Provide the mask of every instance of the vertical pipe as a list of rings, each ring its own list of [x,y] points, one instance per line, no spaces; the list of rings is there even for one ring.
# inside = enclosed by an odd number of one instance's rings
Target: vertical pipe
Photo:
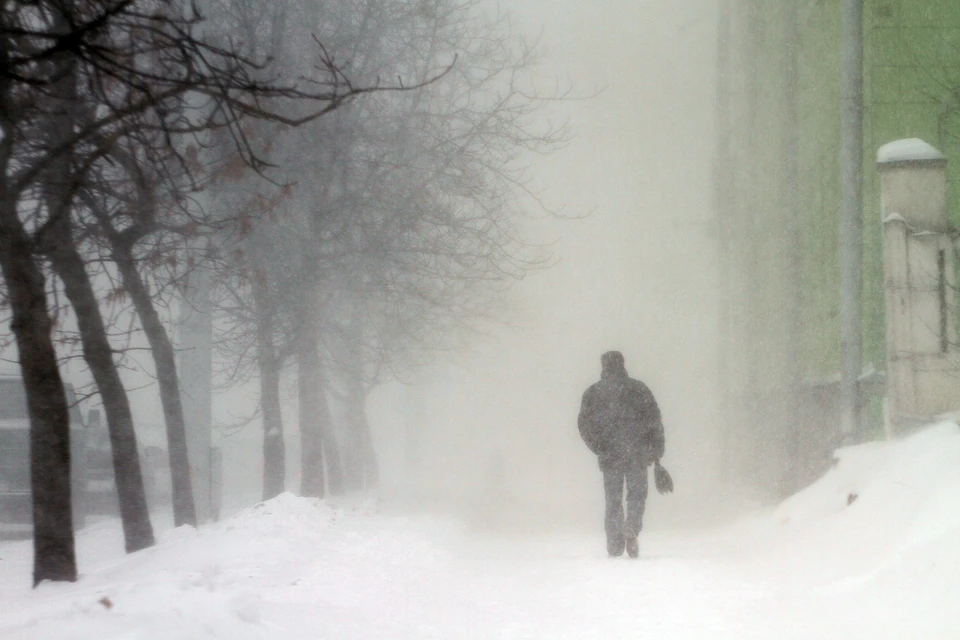
[[[939,320],[940,352],[945,355],[948,351],[949,343],[947,292],[946,251],[941,248],[938,252],[938,292]]]
[[[733,160],[731,149],[731,64],[732,0],[720,0],[718,5],[716,114],[717,144],[714,171],[714,201],[717,226],[718,282],[718,351],[717,355],[719,404],[723,431],[720,467],[722,476],[730,475],[730,443],[733,436],[730,432],[734,423],[730,407],[731,344],[732,336],[730,326],[731,320],[730,299],[733,294],[731,279],[731,268],[730,225],[733,212]]]
[[[786,381],[785,408],[785,462],[780,480],[780,493],[785,496],[797,488],[805,451],[800,419],[800,395],[802,378],[803,330],[802,305],[802,250],[803,232],[799,202],[800,159],[799,81],[800,31],[798,7],[796,2],[788,2],[783,5],[784,44],[781,63],[784,102],[782,114],[781,162],[782,168],[780,193],[782,212],[786,219],[785,230],[785,249],[784,300],[786,312],[785,333]]]
[[[862,258],[862,184],[863,112],[863,0],[842,0],[841,7],[842,50],[841,61],[841,197],[840,248],[841,287],[840,306],[842,367],[841,374],[841,435],[846,440],[853,439],[859,426],[859,398],[858,379],[861,369],[862,349],[861,326]]]

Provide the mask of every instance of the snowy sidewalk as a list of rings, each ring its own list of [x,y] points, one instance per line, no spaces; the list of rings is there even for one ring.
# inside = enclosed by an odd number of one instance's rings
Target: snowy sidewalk
[[[305,638],[355,639],[434,638],[772,638],[959,638],[960,622],[953,612],[960,592],[960,433],[955,425],[941,425],[902,443],[862,446],[847,451],[837,470],[776,509],[715,532],[693,536],[653,532],[642,537],[641,560],[606,559],[600,536],[496,537],[470,533],[447,519],[333,511],[322,502],[285,495],[213,526],[168,531],[157,547],[124,557],[118,526],[108,522],[80,533],[81,579],[77,584],[48,584],[29,590],[29,543],[0,543],[0,639],[14,639]],[[849,493],[859,496],[848,507]]]
[[[641,561],[605,558],[602,538],[491,539],[468,534],[449,521],[431,518],[409,518],[332,512],[321,503],[285,495],[215,527],[171,531],[159,546],[125,559],[107,551],[121,546],[117,527],[104,525],[79,537],[81,556],[100,558],[75,585],[44,585],[34,594],[23,587],[29,576],[28,543],[8,544],[2,548],[0,638],[10,638],[595,638],[629,637],[641,630],[666,638],[700,638],[724,629],[733,637],[766,637],[746,610],[761,594],[756,587],[735,578],[730,568],[699,558],[673,558],[668,545],[647,540]]]

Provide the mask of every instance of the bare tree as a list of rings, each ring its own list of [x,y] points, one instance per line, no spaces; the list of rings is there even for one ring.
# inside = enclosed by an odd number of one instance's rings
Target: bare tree
[[[241,166],[221,156],[214,164],[217,219],[232,219],[217,239],[218,298],[223,319],[216,340],[218,352],[232,361],[229,379],[259,378],[264,435],[265,498],[284,490],[285,465],[278,385],[285,363],[296,355],[299,374],[302,492],[310,496],[338,490],[351,473],[353,487],[374,485],[378,476],[364,404],[371,389],[400,369],[428,361],[430,352],[450,347],[462,334],[496,313],[496,298],[506,282],[544,264],[540,251],[523,243],[516,221],[525,214],[520,199],[530,195],[520,160],[524,153],[546,151],[562,142],[564,129],[535,129],[533,114],[558,94],[541,92],[528,78],[535,56],[504,17],[491,18],[477,2],[434,0],[414,4],[385,0],[331,3],[316,12],[317,34],[332,59],[345,60],[343,70],[359,83],[376,85],[388,72],[427,81],[412,91],[372,94],[298,130],[296,135],[260,124],[247,131],[251,139],[269,141],[271,167],[260,167],[272,181],[251,185]],[[264,7],[224,2],[225,20],[247,41],[275,38],[277,17]],[[343,441],[333,438],[330,398],[350,417]]]
[[[355,95],[367,90],[353,89],[335,67],[332,59],[321,51],[327,94],[302,93],[297,90],[275,90],[245,74],[242,78],[249,96],[258,98],[257,104],[243,103],[238,111],[234,102],[215,102],[201,113],[202,120],[161,122],[152,140],[139,131],[129,152],[111,153],[129,172],[129,181],[138,191],[135,213],[120,217],[133,219],[127,227],[118,228],[100,207],[93,207],[98,226],[121,276],[124,288],[133,300],[153,353],[167,428],[174,501],[175,523],[180,524],[195,524],[196,516],[190,492],[190,478],[183,413],[173,344],[153,304],[153,295],[138,268],[137,244],[150,241],[158,234],[192,232],[199,225],[209,229],[224,225],[224,220],[212,221],[189,216],[178,225],[169,220],[169,211],[161,212],[154,191],[161,180],[168,185],[178,182],[169,172],[158,172],[156,168],[167,166],[157,155],[169,154],[165,140],[172,133],[227,130],[233,154],[256,170],[263,165],[260,155],[266,149],[257,149],[249,131],[256,131],[258,123],[300,124],[325,113],[326,109],[291,118],[283,115],[275,105],[296,100],[307,102],[327,101],[328,106],[341,103],[340,82],[346,86],[345,93]],[[267,393],[268,408],[264,408],[275,428],[266,430],[265,452],[268,460],[282,459],[282,435],[280,418],[278,396]],[[267,367],[274,359],[269,343],[262,343],[264,355],[262,361]],[[177,102],[172,112],[189,112],[187,103]],[[254,49],[258,35],[252,32],[245,46]],[[271,497],[282,488],[282,480],[264,496]],[[202,82],[189,90],[194,93],[203,88]],[[168,209],[183,214],[179,207],[167,205]],[[268,476],[283,478],[283,470]],[[145,176],[149,171],[160,174],[152,178]],[[241,120],[248,120],[248,125],[240,127]],[[263,332],[262,336],[266,341],[270,335]]]
[[[350,72],[358,78],[381,73],[386,60],[422,75],[454,56],[458,61],[448,76],[423,90],[400,95],[378,95],[351,105],[307,129],[317,133],[288,148],[302,170],[283,174],[298,184],[282,223],[300,230],[301,243],[284,245],[299,248],[299,268],[285,270],[295,284],[279,287],[295,294],[286,304],[311,306],[290,327],[320,337],[330,390],[345,409],[346,424],[340,446],[345,482],[354,489],[377,484],[377,470],[364,404],[371,389],[398,368],[425,361],[430,350],[448,348],[456,336],[495,314],[495,300],[504,283],[544,264],[542,253],[522,241],[516,223],[524,214],[518,196],[529,194],[519,158],[525,152],[544,152],[563,142],[564,129],[534,129],[531,115],[560,94],[539,92],[526,78],[536,58],[504,17],[491,18],[473,2],[422,2],[415,7],[389,2],[361,3],[355,13],[364,17],[323,35],[331,51],[351,60]],[[319,425],[306,421],[300,426],[316,431]]]
[[[290,169],[292,162],[306,146],[325,145],[339,135],[337,128],[308,128],[313,135],[290,136],[262,124],[252,130],[258,138],[270,141],[274,166],[267,172],[277,184],[263,184],[239,197],[217,198],[244,220],[243,226],[228,236],[226,255],[239,255],[244,264],[232,270],[241,280],[229,280],[228,307],[240,311],[237,327],[244,326],[252,348],[239,350],[249,359],[236,363],[239,370],[255,363],[259,371],[264,437],[264,498],[272,497],[284,489],[285,455],[279,399],[280,372],[286,360],[296,353],[304,376],[319,381],[320,371],[314,367],[316,345],[279,328],[299,324],[316,335],[315,327],[307,327],[303,320],[314,295],[307,273],[319,265],[310,247],[302,247],[298,264],[286,264],[287,250],[273,251],[279,227],[292,228],[289,209],[303,208],[305,191],[293,184],[307,175]],[[386,7],[400,7],[400,3],[379,1],[363,3],[340,3],[323,7],[322,2],[302,7],[280,4],[270,6],[236,2],[220,2],[224,21],[249,42],[258,40],[268,43],[271,56],[295,67],[300,63],[296,45],[288,42],[290,31],[286,25],[299,21],[317,28],[324,43],[329,36],[337,42],[324,48],[331,58],[348,55],[345,71],[375,86],[380,86],[380,74],[359,74],[356,60],[370,58],[375,41],[358,36],[370,32],[363,25]],[[307,445],[305,456],[319,461],[325,448],[330,456],[331,485],[339,485],[335,443],[321,434],[323,418],[306,408],[325,408],[326,401],[314,384],[303,384],[301,421]],[[399,80],[394,89],[413,92],[444,75],[443,65],[418,73],[392,61],[380,68],[392,77],[414,77],[413,85]],[[305,483],[309,494],[321,494],[324,472],[307,471]],[[247,295],[250,309],[236,302]],[[247,179],[241,172],[233,182]],[[299,234],[292,234],[294,244],[300,241]],[[320,227],[306,220],[314,231]],[[339,47],[345,41],[350,48]]]
[[[114,0],[95,3],[77,0],[46,0],[38,2],[6,4],[0,12],[0,235],[0,257],[30,410],[35,555],[34,580],[72,580],[76,577],[69,490],[69,426],[66,398],[51,337],[52,321],[46,300],[46,280],[38,257],[54,256],[62,272],[75,255],[56,246],[72,236],[76,198],[91,171],[134,134],[176,157],[173,139],[212,129],[228,130],[241,156],[254,167],[263,164],[241,125],[248,120],[267,120],[291,126],[307,123],[337,108],[354,96],[377,88],[355,88],[320,49],[319,72],[304,89],[275,75],[263,81],[264,64],[230,46],[218,46],[196,34],[204,19],[192,9],[167,0]],[[155,229],[117,229],[115,257],[143,320],[162,338],[149,304],[149,293],[135,269],[135,242]],[[112,436],[129,477],[137,471],[128,458],[136,450],[122,434],[125,420],[122,407],[114,413]],[[95,337],[97,318],[84,317],[90,355],[106,368],[105,345]],[[175,500],[178,523],[193,522],[188,474]],[[69,284],[78,314],[91,313],[94,308],[80,281]],[[156,350],[161,381],[176,380],[173,358],[166,358],[161,339]],[[171,455],[180,456],[179,434],[173,433]],[[149,542],[141,520],[139,545]],[[140,500],[133,485],[130,505]],[[169,413],[176,432],[175,405]],[[277,108],[261,106],[266,98]]]

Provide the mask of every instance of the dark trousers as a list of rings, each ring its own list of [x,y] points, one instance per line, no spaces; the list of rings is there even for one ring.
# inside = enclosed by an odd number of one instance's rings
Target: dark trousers
[[[622,553],[626,537],[636,537],[642,529],[642,522],[648,490],[647,465],[643,462],[636,460],[601,460],[601,469],[603,473],[606,503],[605,518],[605,528],[609,552],[615,554]],[[626,486],[626,519],[624,516],[623,501],[625,484]]]

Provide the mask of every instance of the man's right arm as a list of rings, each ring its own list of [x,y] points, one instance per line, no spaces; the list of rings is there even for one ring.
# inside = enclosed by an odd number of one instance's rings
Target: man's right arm
[[[650,389],[644,383],[634,380],[631,386],[632,391],[631,395],[636,417],[637,427],[643,435],[645,453],[649,463],[657,462],[664,455],[665,449],[665,438],[660,409]]]
[[[644,393],[644,418],[648,426],[648,430],[650,442],[651,453],[657,462],[665,454],[665,436],[661,413],[658,405],[652,393],[646,385],[642,385],[642,389]]]

